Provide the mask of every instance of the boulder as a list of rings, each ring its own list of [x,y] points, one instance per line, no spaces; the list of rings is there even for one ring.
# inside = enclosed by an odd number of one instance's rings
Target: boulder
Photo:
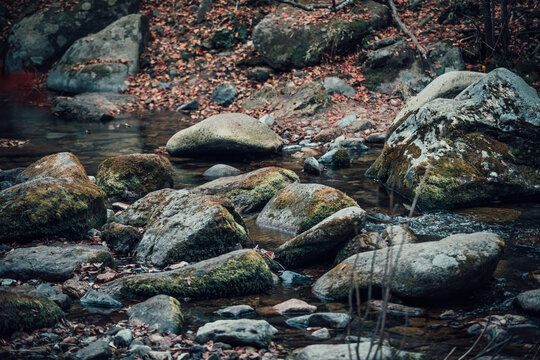
[[[356,202],[341,191],[324,185],[316,184],[305,184],[293,183],[279,191],[267,204],[257,218],[257,224],[262,227],[273,228],[278,230],[295,234],[299,234],[309,229],[337,211],[350,206],[357,206]]]
[[[138,261],[147,261],[158,266],[162,266],[181,261],[194,262],[210,258],[231,251],[239,244],[244,244],[247,237],[247,232],[243,220],[228,201],[215,197],[192,193],[186,190],[163,189],[151,193],[136,202],[126,210],[117,216],[116,220],[120,223],[137,227],[144,227],[145,231],[141,240],[136,247]]]
[[[276,167],[267,167],[232,177],[220,178],[196,187],[191,191],[198,193],[216,196],[231,201],[236,209],[240,213],[251,213],[261,209],[276,193],[290,183],[299,182],[299,178],[293,171]]]
[[[517,302],[521,308],[528,312],[534,313],[536,314],[540,314],[540,289],[534,289],[536,290],[531,290],[520,293],[516,298]]]
[[[453,235],[442,240],[415,244],[406,244],[398,248],[394,247],[362,253],[348,258],[317,280],[313,287],[314,294],[321,298],[328,299],[344,300],[348,299],[352,270],[356,273],[356,282],[361,291],[366,290],[370,285],[371,280],[374,287],[381,287],[388,281],[386,273],[386,262],[391,261],[395,266],[390,285],[391,293],[399,297],[422,299],[438,298],[458,295],[474,290],[489,280],[496,266],[504,248],[504,243],[500,236],[482,231],[481,233]]]
[[[382,153],[366,172],[368,176],[375,177],[406,197],[412,199],[423,183],[418,199],[420,209],[456,208],[519,196],[534,196],[540,194],[540,175],[535,172],[540,165],[540,149],[537,145],[537,140],[540,135],[540,99],[534,89],[530,87],[520,78],[508,70],[502,68],[495,70],[477,80],[453,99],[434,99],[416,110],[395,119],[390,131]]]
[[[98,187],[90,182],[83,167],[75,156],[70,153],[59,153],[42,158],[31,165],[19,176],[29,180],[0,191],[0,240],[31,240],[47,236],[59,236],[76,239],[82,237],[88,229],[100,227],[106,220],[105,193]]]
[[[54,90],[72,93],[99,92],[116,92],[127,89],[125,81],[129,75],[136,75],[139,70],[139,56],[145,48],[149,36],[148,19],[145,15],[133,14],[123,17],[98,32],[75,41],[66,52],[54,68],[50,71],[47,82],[47,86]]]
[[[102,246],[80,245],[66,245],[62,246],[42,246],[19,248],[7,253],[5,257],[0,260],[0,276],[24,280],[34,279],[38,278],[47,281],[61,281],[69,279],[73,271],[82,263],[103,263],[107,266],[113,265],[114,260],[108,249]]]
[[[208,169],[203,173],[203,177],[211,179],[215,179],[223,177],[234,176],[238,175],[242,172],[240,170],[231,166],[224,164],[216,164]]]
[[[0,336],[7,336],[16,331],[25,331],[29,332],[35,329],[51,327],[64,317],[63,311],[52,301],[44,297],[31,295],[23,292],[2,290],[0,292],[0,307],[2,310],[0,314]]]
[[[340,313],[334,313],[329,312],[325,313],[318,313],[306,315],[301,316],[292,318],[286,320],[287,325],[294,327],[300,328],[315,327],[325,327],[330,328],[341,329],[346,328],[352,319],[348,314]]]
[[[142,233],[135,227],[128,225],[124,225],[114,222],[110,222],[102,228],[102,238],[112,250],[121,253],[127,253],[133,250],[142,238]]]
[[[340,18],[336,18],[329,23],[321,21],[316,23],[298,24],[299,20],[303,18],[302,10],[294,8],[285,7],[265,17],[253,30],[253,41],[256,48],[266,63],[277,70],[288,70],[292,68],[301,68],[318,64],[328,55],[342,54],[355,50],[365,36],[369,34],[373,29],[378,29],[387,25],[389,20],[387,7],[370,0],[364,0],[347,12],[351,15],[351,20],[344,20]]]
[[[200,343],[205,343],[211,340],[215,342],[223,342],[238,345],[249,345],[259,347],[268,347],[272,338],[278,331],[266,321],[262,320],[239,319],[237,320],[220,320],[208,323],[198,329],[196,339]]]
[[[91,33],[96,33],[114,21],[124,16],[137,11],[138,0],[85,0],[83,1],[74,1],[71,7],[64,11],[60,11],[56,6],[52,6],[29,17],[24,18],[11,29],[9,37],[9,49],[5,59],[5,72],[11,73],[29,68],[35,68],[41,71],[46,71],[55,61],[59,59],[72,44],[76,40]]]
[[[106,122],[112,120],[116,115],[120,113],[122,105],[126,105],[135,100],[133,96],[109,92],[107,93],[84,93],[71,97],[60,97],[55,99],[51,110],[56,115],[67,121],[88,122]]]
[[[154,328],[159,332],[168,332],[178,334],[181,330],[184,317],[181,308],[180,302],[173,297],[165,295],[157,295],[145,301],[134,305],[127,311],[130,323],[135,324],[147,324],[150,328]]]
[[[175,270],[152,273],[133,275],[104,284],[100,289],[116,296],[131,296],[150,297],[161,294],[169,295],[178,298],[205,299],[240,296],[259,293],[270,289],[273,285],[272,276],[267,264],[259,254],[252,250],[239,250]]]
[[[366,221],[366,215],[365,211],[358,207],[348,207],[338,211],[311,228],[301,234],[281,245],[275,252],[276,260],[285,267],[300,267],[309,264],[318,263],[328,259],[328,254],[333,252],[342,244],[352,238],[356,234],[362,230]]]
[[[107,159],[100,163],[96,177],[96,183],[104,190],[108,197],[124,200],[133,200],[138,199],[151,192],[165,188],[171,188],[174,186],[173,173],[173,169],[169,160],[163,156],[155,154],[131,154],[127,155],[122,155]]]
[[[231,106],[234,101],[238,95],[238,92],[236,88],[233,84],[220,84],[213,89],[211,96],[211,100],[216,102],[218,105],[226,107]]]
[[[281,150],[282,144],[281,138],[265,125],[256,119],[244,114],[234,113],[226,113],[212,116],[188,128],[178,132],[167,141],[167,152],[174,156],[192,156],[211,155],[220,157],[233,154],[245,154],[257,155],[277,153]]]

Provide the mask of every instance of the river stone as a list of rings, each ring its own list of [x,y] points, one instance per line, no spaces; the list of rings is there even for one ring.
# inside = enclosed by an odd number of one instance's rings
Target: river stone
[[[87,173],[77,157],[73,154],[69,152],[61,152],[44,157],[31,164],[20,174],[20,178],[25,180],[51,178],[69,178],[80,181],[89,181]]]
[[[80,300],[81,305],[88,307],[96,307],[113,308],[117,308],[122,307],[122,304],[118,301],[114,299],[109,295],[93,289],[90,289]]]
[[[62,284],[62,292],[66,294],[72,298],[78,299],[85,295],[90,288],[90,284],[84,281],[81,281],[76,278],[71,279],[67,280]]]
[[[324,166],[323,166],[313,157],[309,157],[304,161],[303,168],[304,172],[308,174],[317,175],[321,175],[324,171]]]
[[[75,41],[62,57],[56,66],[50,71],[47,82],[48,87],[55,90],[73,93],[96,92],[116,92],[127,89],[125,81],[129,75],[136,75],[139,70],[139,57],[146,45],[149,36],[148,19],[145,15],[137,14],[132,14],[123,17],[98,32]]]
[[[80,245],[65,245],[61,246],[38,246],[34,247],[18,248],[8,252],[4,258],[0,259],[0,277],[9,277],[22,280],[35,279],[41,279],[47,281],[61,281],[69,279],[72,273],[79,264],[90,262],[107,262],[107,266],[112,265],[113,259],[108,249],[102,246]]]
[[[220,84],[213,89],[211,96],[211,100],[216,102],[219,106],[228,107],[233,103],[237,96],[238,92],[234,84]]]
[[[255,314],[255,311],[251,306],[247,305],[237,305],[233,306],[230,306],[214,312],[223,317],[239,318],[243,318],[251,316]]]
[[[504,199],[514,199],[518,196],[534,196],[540,194],[540,175],[535,172],[540,166],[540,148],[536,145],[540,134],[540,99],[534,89],[530,87],[519,77],[508,70],[501,68],[492,71],[469,86],[453,99],[436,99],[427,103],[402,120],[396,117],[382,153],[366,172],[368,176],[376,177],[398,192],[413,199],[420,184],[424,183],[418,198],[419,209],[433,209],[461,207]]]
[[[305,184],[293,183],[280,190],[266,205],[257,218],[257,225],[295,234],[299,234],[311,228],[329,216],[344,208],[352,206],[358,206],[354,200],[339,190],[320,184]]]
[[[284,285],[301,285],[310,284],[312,281],[311,277],[307,275],[300,274],[289,270],[284,270],[279,277]]]
[[[336,250],[340,245],[352,238],[356,234],[362,230],[365,225],[366,219],[366,212],[360,208],[354,206],[341,209],[335,213],[301,234],[281,245],[275,252],[276,260],[285,267],[300,267],[309,264],[317,263],[326,260],[329,254]]]
[[[215,179],[223,177],[235,176],[240,174],[241,172],[240,170],[231,166],[224,164],[216,164],[208,169],[203,173],[203,177],[211,179]]]
[[[127,155],[122,155],[107,159],[100,163],[96,177],[96,183],[104,190],[108,197],[112,197],[122,200],[135,200],[151,192],[165,188],[171,188],[174,186],[173,173],[173,169],[169,160],[163,156],[156,154],[131,154]]]
[[[357,235],[346,243],[339,251],[334,262],[336,264],[341,262],[347,258],[356,254],[368,251],[371,251],[384,248],[388,246],[387,242],[381,238],[380,234],[376,232],[369,232],[363,233]]]
[[[352,271],[356,271],[358,287],[362,290],[367,289],[371,278],[373,286],[382,287],[387,281],[385,274],[386,262],[389,258],[393,265],[396,261],[395,257],[399,254],[396,267],[392,274],[392,280],[390,286],[392,294],[405,298],[427,299],[454,296],[471,291],[484,284],[491,276],[503,251],[504,243],[500,236],[492,233],[481,232],[472,234],[459,234],[450,236],[442,240],[415,244],[406,244],[400,247],[391,247],[373,252],[366,252],[351,256],[322,276],[313,286],[313,293],[321,298],[327,299],[344,300],[348,298]]]
[[[37,69],[45,72],[55,61],[59,59],[74,41],[91,33],[96,33],[112,22],[127,14],[137,12],[138,0],[85,0],[72,2],[73,6],[64,11],[59,11],[58,7],[52,6],[31,16],[24,18],[11,29],[8,41],[9,47],[5,60],[5,73],[11,73],[27,69]]]
[[[210,258],[230,251],[240,244],[244,244],[247,237],[247,231],[243,220],[228,201],[216,197],[192,193],[186,190],[163,189],[151,193],[142,198],[116,217],[119,223],[139,227],[144,227],[145,231],[141,240],[136,247],[138,261],[147,261],[158,266],[162,266],[181,261],[194,262]]]
[[[251,213],[260,209],[280,190],[290,183],[299,182],[299,178],[293,171],[276,167],[268,167],[232,177],[220,178],[197,187],[192,190],[193,192],[217,196],[231,201],[239,213]]]
[[[328,77],[324,79],[324,87],[326,92],[331,95],[335,94],[348,96],[349,97],[354,97],[356,94],[356,90],[340,78],[332,77]],[[341,126],[345,124],[344,118],[337,122]],[[351,123],[356,120],[356,114],[350,114],[354,115],[354,119],[352,119]]]
[[[523,292],[518,295],[516,299],[520,307],[526,311],[537,314],[540,314],[540,289],[534,289],[536,290],[531,290]]]
[[[91,343],[87,346],[77,351],[73,356],[73,360],[84,360],[105,359],[109,359],[111,355],[111,351],[107,342],[103,340],[99,340]]]
[[[161,294],[169,295],[176,298],[207,299],[241,296],[260,293],[271,288],[273,284],[271,272],[263,258],[254,250],[238,250],[214,258],[203,261],[175,270],[152,273],[133,275],[104,284],[100,289],[117,297],[124,296],[132,296],[149,297]]]
[[[330,150],[318,159],[318,163],[335,168],[345,168],[350,166],[350,156],[348,151],[344,148],[339,147]]]
[[[142,238],[141,232],[136,228],[132,226],[128,225],[124,225],[114,222],[110,222],[102,228],[102,238],[112,250],[121,253],[127,253],[133,250]]]
[[[329,54],[341,54],[356,50],[363,38],[373,30],[381,28],[388,24],[388,7],[370,0],[365,0],[360,2],[355,6],[347,10],[353,20],[337,19],[329,23],[322,22],[303,24],[299,25],[297,20],[302,18],[304,14],[302,10],[290,7],[282,7],[275,12],[265,17],[253,30],[253,39],[254,45],[264,61],[272,67],[278,70],[288,70],[292,68],[297,69],[318,64]]]
[[[388,244],[388,246],[398,246],[402,244],[408,244],[415,243],[418,241],[417,237],[413,234],[407,226],[401,225],[390,225],[385,228],[381,235],[382,239],[384,243]]]
[[[35,329],[51,327],[64,318],[64,314],[60,308],[51,300],[41,296],[34,296],[22,291],[0,289],[0,309],[2,309],[2,316],[0,316],[0,336],[7,336],[16,331],[25,331],[29,332]]]
[[[56,115],[67,121],[90,122],[104,122],[112,120],[121,110],[121,106],[133,102],[135,98],[133,96],[120,94],[109,92],[101,92],[99,93],[85,93],[79,94],[73,97],[60,97],[55,99],[51,111]]]
[[[340,313],[334,313],[329,312],[325,313],[318,313],[291,318],[286,321],[287,325],[294,327],[300,328],[315,327],[324,327],[337,329],[341,329],[346,328],[352,319],[348,314]]]
[[[304,313],[313,313],[317,308],[316,306],[308,304],[307,302],[297,299],[293,298],[278,304],[274,305],[273,307],[279,314]]]
[[[133,340],[133,335],[131,330],[129,329],[122,329],[116,333],[113,339],[115,346],[120,347],[126,347],[130,345]]]
[[[279,152],[282,147],[282,139],[267,126],[256,119],[244,114],[236,113],[225,113],[212,116],[186,129],[179,131],[169,139],[166,146],[168,153],[174,156],[190,156],[211,155],[215,156],[238,155],[265,155]]]
[[[134,324],[141,323],[146,324],[150,327],[155,329],[159,332],[168,332],[178,334],[182,328],[183,318],[180,302],[173,297],[165,295],[157,295],[141,303],[135,304],[127,311],[130,323]]]
[[[198,329],[196,339],[200,343],[205,343],[211,340],[215,342],[223,342],[238,345],[249,345],[259,347],[267,347],[273,336],[279,331],[264,320],[239,319],[237,320],[220,320],[206,324]]]
[[[317,344],[315,345],[311,345],[294,352],[293,360],[350,360],[350,354],[356,354],[356,344]],[[407,359],[420,359],[422,355],[403,351],[397,351],[385,344],[379,349],[376,360]],[[361,359],[368,359],[369,354],[373,354],[369,358],[369,360],[375,360],[373,356],[377,345],[376,343],[372,345],[369,340],[360,342],[358,349],[359,357]]]

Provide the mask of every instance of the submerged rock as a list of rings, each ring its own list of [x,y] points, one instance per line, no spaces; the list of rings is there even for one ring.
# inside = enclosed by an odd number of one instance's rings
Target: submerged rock
[[[204,343],[211,340],[215,342],[223,342],[238,345],[250,345],[260,347],[267,347],[273,336],[279,331],[264,320],[238,319],[240,320],[220,320],[206,324],[198,329],[196,340],[201,343]]]
[[[276,167],[268,167],[232,177],[220,178],[197,187],[192,190],[193,192],[217,196],[228,200],[232,202],[238,212],[243,213],[250,213],[260,209],[280,190],[290,183],[299,182],[299,178],[293,171]]]
[[[327,312],[325,313],[318,313],[296,317],[286,320],[287,325],[294,327],[304,328],[311,327],[326,327],[330,328],[341,329],[346,328],[352,319],[348,314]]]
[[[247,237],[247,232],[243,220],[233,207],[228,201],[215,197],[192,193],[186,190],[163,189],[151,193],[136,202],[116,218],[118,222],[128,225],[145,228],[144,234],[136,248],[138,261],[147,261],[159,266],[168,265],[175,262],[183,261],[192,262],[207,259],[233,250],[238,244],[243,245]]]
[[[255,314],[255,311],[251,306],[247,305],[237,305],[233,306],[230,306],[219,310],[214,313],[216,313],[221,316],[224,317],[239,318],[243,318],[251,316]]]
[[[181,331],[184,316],[183,315],[180,302],[173,297],[165,295],[157,295],[145,301],[134,305],[127,311],[130,323],[137,324],[139,323],[146,324],[151,328],[155,329],[159,332],[169,332],[177,334]]]
[[[80,300],[81,305],[88,307],[96,307],[113,308],[117,308],[122,307],[122,304],[118,301],[114,299],[109,295],[98,291],[91,288]]]
[[[215,179],[223,177],[234,176],[238,175],[242,172],[240,170],[231,166],[224,164],[217,164],[207,169],[203,174],[203,176],[210,179]]]
[[[256,119],[244,114],[234,113],[226,113],[212,116],[188,128],[178,132],[167,141],[167,152],[174,156],[197,156],[206,155],[222,157],[226,155],[259,155],[277,153],[281,150],[282,144],[281,138],[265,125]]]
[[[59,116],[63,119],[69,121],[92,122],[105,122],[114,119],[115,115],[120,113],[121,105],[125,105],[135,100],[134,96],[120,94],[109,92],[103,93],[83,93],[70,98],[63,97],[55,99],[53,108],[51,110],[54,114]]]
[[[536,290],[531,290],[520,293],[516,298],[517,302],[522,309],[531,313],[540,314],[540,289],[534,289]]]
[[[341,191],[324,185],[316,184],[290,184],[277,193],[264,208],[257,218],[258,225],[292,233],[299,234],[309,229],[336,212],[341,209],[352,206],[357,206],[356,202]]]
[[[279,277],[284,285],[301,285],[310,284],[312,281],[311,277],[307,275],[300,274],[289,270],[285,270]]]
[[[107,159],[100,163],[96,177],[96,183],[104,190],[108,197],[116,198],[124,200],[132,200],[137,199],[151,192],[165,188],[172,188],[174,185],[172,165],[168,159],[160,155],[154,154],[131,154],[127,155],[122,155]]]
[[[400,247],[391,247],[373,252],[365,252],[358,255],[353,255],[319,278],[313,286],[313,293],[321,298],[327,299],[344,300],[348,298],[352,271],[356,272],[356,282],[361,291],[368,288],[371,280],[374,287],[382,287],[387,280],[385,273],[386,263],[389,258],[394,264],[399,253],[397,264],[392,274],[392,280],[390,286],[392,294],[400,297],[425,299],[452,296],[458,295],[475,289],[485,283],[491,276],[496,266],[504,248],[504,243],[500,236],[490,233],[483,232],[471,234],[457,234],[438,241],[413,244],[406,244]]]

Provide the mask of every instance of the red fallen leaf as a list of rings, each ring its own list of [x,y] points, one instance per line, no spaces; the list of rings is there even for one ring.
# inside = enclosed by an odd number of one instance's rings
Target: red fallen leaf
[[[473,69],[473,65],[469,64],[468,64],[465,66],[467,70],[469,70]]]
[[[333,124],[337,122],[334,120],[330,120],[332,121],[328,121],[328,124]]]
[[[340,99],[340,95],[336,93],[335,92],[332,96],[336,99]]]
[[[282,15],[283,18],[288,18],[289,16],[289,15],[285,13],[283,14]]]

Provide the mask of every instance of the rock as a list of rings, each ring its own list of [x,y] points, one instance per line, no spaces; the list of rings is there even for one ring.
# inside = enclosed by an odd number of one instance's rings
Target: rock
[[[293,183],[279,191],[267,204],[257,218],[257,225],[264,227],[271,228],[295,234],[299,234],[309,229],[339,210],[351,206],[357,206],[356,202],[341,191],[324,185],[316,184],[301,184]]]
[[[274,305],[273,308],[280,314],[287,314],[308,313],[312,313],[316,311],[317,307],[309,304],[302,300],[296,299],[293,298],[281,303]]]
[[[347,150],[343,148],[334,148],[318,159],[319,163],[336,168],[345,168],[350,166],[350,156]]]
[[[151,359],[156,360],[173,360],[172,355],[167,351],[151,351],[147,354],[149,355]]]
[[[314,339],[321,340],[326,340],[331,338],[331,336],[329,330],[326,328],[322,328],[311,333],[309,336]]]
[[[242,318],[249,317],[255,314],[255,311],[251,306],[247,305],[237,305],[233,306],[230,306],[219,310],[214,312],[223,317],[240,318]]]
[[[342,148],[346,149],[349,155],[355,155],[359,153],[367,151],[369,148],[363,144],[362,139],[352,138],[345,138],[341,139],[336,139],[336,141],[332,143],[330,147],[332,150]]]
[[[257,67],[250,69],[247,73],[247,78],[253,81],[257,82],[262,83],[266,82],[273,73],[272,69],[265,67]]]
[[[387,25],[389,20],[386,6],[370,1],[363,1],[350,10],[351,14],[366,14],[365,18],[352,20],[336,20],[329,23],[310,23],[303,25],[298,25],[296,20],[304,15],[302,10],[289,7],[280,9],[274,13],[266,16],[253,30],[253,40],[255,47],[267,64],[276,69],[281,70],[297,69],[320,63],[327,54],[341,54],[355,50],[365,36],[370,33],[371,29],[378,29]]]
[[[321,175],[324,171],[324,166],[323,166],[313,157],[309,157],[304,161],[303,168],[304,172],[308,174],[317,175]]]
[[[134,96],[120,94],[109,92],[100,92],[96,93],[84,93],[71,97],[60,97],[55,99],[51,111],[56,115],[67,121],[90,122],[106,122],[114,119],[115,115],[120,113],[121,109],[121,105],[125,105],[134,101]]]
[[[75,278],[67,280],[62,284],[62,291],[66,294],[72,298],[78,299],[85,295],[88,290],[90,289],[90,285],[86,282],[80,281]]]
[[[4,289],[0,289],[0,307],[2,310],[2,316],[0,316],[0,336],[7,336],[16,331],[25,331],[29,332],[35,329],[51,327],[64,318],[64,314],[60,308],[51,300],[41,296],[34,296],[23,292],[15,291],[9,291]]]
[[[257,211],[264,207],[267,203],[278,191],[282,189],[290,183],[299,182],[299,178],[293,171],[276,167],[267,167],[244,174],[217,179],[192,189],[193,192],[198,193],[216,196],[231,201],[238,212],[243,214]]]
[[[370,70],[379,68],[386,69],[399,69],[408,67],[415,61],[415,50],[408,45],[405,41],[397,41],[395,43],[385,47],[380,48],[369,53],[363,65],[366,70]]]
[[[336,256],[334,263],[340,263],[344,260],[358,253],[380,249],[387,247],[388,245],[387,241],[382,239],[379,233],[375,232],[368,232],[357,235],[346,243],[341,249]]]
[[[385,133],[376,133],[369,135],[366,139],[366,141],[367,143],[382,144],[385,142],[387,134]]]
[[[62,281],[70,278],[72,273],[80,263],[100,262],[104,262],[108,265],[112,265],[114,261],[108,249],[102,246],[78,245],[65,245],[63,246],[38,246],[34,247],[18,248],[6,254],[4,258],[0,259],[0,276],[7,277],[7,276],[22,280],[35,279],[41,279],[47,281]]]
[[[221,84],[216,86],[212,92],[211,100],[216,102],[218,105],[226,107],[230,106],[236,98],[238,94],[236,87],[232,84]]]
[[[78,360],[108,359],[111,355],[111,351],[107,342],[102,340],[98,340],[93,342],[87,346],[79,350],[73,355],[73,359]]]
[[[174,156],[195,156],[206,155],[223,156],[233,154],[249,154],[258,155],[276,153],[280,151],[282,146],[282,139],[265,125],[248,115],[235,113],[226,113],[212,116],[186,129],[177,132],[167,143],[167,152]]]
[[[531,290],[520,293],[516,298],[517,302],[521,308],[528,312],[534,313],[536,314],[540,314],[540,289],[534,289],[536,290]]]
[[[135,324],[139,323],[146,324],[150,327],[155,329],[159,332],[168,332],[176,334],[179,334],[182,327],[184,317],[181,308],[180,302],[171,296],[163,295],[156,295],[145,301],[134,305],[127,311],[130,323]]]
[[[36,289],[28,292],[29,295],[46,297],[54,302],[63,310],[65,310],[69,308],[72,302],[70,298],[65,294],[58,294],[54,288],[49,285],[43,283],[36,287]]]
[[[243,220],[228,201],[216,197],[208,196],[183,190],[162,189],[151,193],[142,198],[116,217],[120,223],[137,227],[144,227],[145,231],[136,248],[138,261],[147,261],[158,266],[162,266],[182,261],[192,262],[207,259],[224,253],[233,249],[239,244],[244,244],[247,237],[247,232]]]
[[[80,300],[81,305],[88,307],[96,307],[113,308],[117,308],[122,307],[122,304],[118,301],[114,299],[109,295],[92,289],[90,289]]]
[[[537,161],[540,157],[540,150],[533,139],[540,135],[540,118],[537,111],[540,107],[540,99],[533,88],[529,87],[522,79],[504,68],[494,70],[473,83],[453,99],[434,99],[406,117],[395,119],[382,153],[365,174],[379,179],[410,199],[414,198],[420,182],[425,183],[418,198],[419,209],[434,209],[462,207],[519,196],[533,196],[540,193],[540,177],[535,173]],[[431,168],[424,178],[427,167]]]
[[[294,360],[342,360],[349,359],[350,352],[355,353],[357,347],[347,344],[318,344],[314,345],[310,345],[294,353]],[[422,355],[403,351],[398,351],[392,348],[389,345],[385,344],[379,348],[377,360],[406,359],[420,359]],[[377,345],[374,345],[368,340],[361,342],[357,350],[360,359],[372,359],[373,354],[376,349]]]
[[[181,105],[177,108],[177,111],[185,111],[198,110],[199,108],[199,104],[197,100],[195,99],[193,100],[192,100],[187,103],[185,103]]]
[[[2,278],[1,286],[9,286],[16,285],[17,281],[18,280],[8,278],[4,278],[3,280]]]
[[[70,297],[68,295],[64,294],[56,294],[54,295],[49,297],[49,299],[55,302],[62,310],[66,310],[70,308],[72,301]]]
[[[287,325],[294,327],[300,328],[315,327],[326,327],[336,329],[341,329],[346,328],[352,319],[348,314],[338,313],[332,313],[329,312],[325,313],[318,313],[291,318],[286,321]]]
[[[502,253],[504,243],[500,236],[490,233],[482,232],[471,234],[459,234],[437,241],[403,245],[399,251],[392,251],[392,247],[385,249],[362,253],[357,256],[351,256],[317,280],[313,287],[314,294],[321,298],[328,299],[347,299],[349,294],[351,271],[355,271],[357,275],[357,284],[360,290],[366,290],[371,279],[373,286],[380,286],[387,281],[385,274],[385,266],[387,259],[396,262],[395,256],[399,255],[390,286],[392,294],[399,297],[428,299],[459,295],[475,289],[486,282],[491,276]]]
[[[357,91],[344,81],[338,78],[334,77],[328,77],[324,79],[324,87],[326,92],[331,95],[335,94],[348,96],[349,97],[354,97]],[[356,120],[356,116],[354,113],[354,120],[351,121],[351,123]],[[346,122],[341,122],[340,126]]]
[[[402,316],[410,318],[411,317],[419,317],[424,313],[423,309],[415,307],[411,307],[399,304],[392,303],[388,302],[385,309],[383,306],[383,302],[380,300],[371,300],[369,303],[369,307],[379,312],[383,312],[383,309],[388,314],[395,316]]]
[[[128,225],[124,225],[114,222],[110,222],[103,227],[102,232],[102,238],[112,250],[121,253],[127,253],[133,250],[142,238],[142,234],[135,227]]]
[[[312,281],[310,276],[305,275],[296,273],[292,271],[286,270],[279,276],[281,280],[284,285],[297,285],[310,284]]]
[[[138,199],[151,192],[165,188],[171,188],[174,186],[173,173],[173,169],[169,160],[163,156],[155,154],[132,154],[128,155],[122,155],[107,159],[100,163],[96,177],[97,185],[103,189],[108,197],[124,200],[133,200]]]
[[[238,250],[223,255],[175,270],[152,273],[132,275],[119,280],[112,281],[101,286],[100,290],[110,293],[116,296],[124,296],[133,295],[147,297],[163,294],[178,298],[205,299],[240,296],[259,293],[267,290],[273,286],[271,273],[266,263],[258,253],[252,250]]]
[[[356,122],[357,116],[355,113],[352,113],[345,116],[341,119],[336,122],[336,124],[340,126],[340,128],[347,128],[347,127],[355,122]]]
[[[262,116],[259,120],[259,121],[268,126],[270,126],[274,124],[275,122],[275,120],[273,116],[269,114]]]
[[[347,207],[336,212],[308,230],[283,244],[275,251],[276,260],[285,267],[293,267],[297,268],[309,264],[318,263],[327,259],[329,253],[334,252],[340,245],[354,237],[365,225],[366,219],[366,215],[365,211],[358,207]]]
[[[220,341],[233,344],[242,345],[249,345],[259,347],[266,347],[270,344],[271,339],[278,331],[266,321],[262,320],[238,319],[240,320],[220,320],[206,324],[198,329],[196,338],[197,342],[202,343],[212,340],[216,342]]]
[[[224,164],[216,164],[208,169],[202,174],[206,178],[215,179],[223,177],[235,176],[240,174],[241,172],[240,170],[231,166]]]
[[[366,119],[359,119],[346,126],[347,131],[351,133],[355,133],[374,128],[370,120]]]
[[[59,59],[74,41],[91,33],[96,33],[112,22],[126,15],[137,11],[137,0],[118,0],[114,2],[106,0],[86,0],[81,1],[64,11],[59,11],[58,7],[52,6],[29,17],[25,18],[11,28],[9,39],[9,49],[5,59],[5,70],[7,74],[22,70],[35,68],[41,71],[46,71],[55,61]]]
[[[90,182],[84,169],[77,158],[72,153],[60,153],[47,156],[31,164],[19,176],[29,180],[0,191],[0,240],[6,239],[13,240],[32,240],[48,236],[58,235],[63,237],[79,239],[91,228],[99,227],[106,221],[105,194],[96,185]]]
[[[435,62],[437,65],[432,67],[438,76],[439,75],[450,72],[455,71],[460,71],[465,69],[465,63],[462,56],[460,47],[454,47],[450,44],[441,42],[438,42],[429,46],[428,51],[429,51],[428,56],[431,62]]]
[[[383,241],[390,246],[398,246],[402,244],[407,244],[416,243],[418,240],[415,235],[411,232],[407,226],[399,225],[390,225],[392,226],[387,226],[381,235]]]
[[[113,336],[113,341],[116,347],[126,347],[130,345],[133,340],[132,330],[128,329],[123,329],[119,331],[118,331],[114,337]]]
[[[145,15],[137,14],[132,14],[123,17],[109,25],[104,29],[94,34],[79,39],[72,44],[54,68],[50,71],[47,82],[48,87],[55,90],[73,93],[96,92],[116,92],[127,89],[125,81],[129,75],[136,75],[139,70],[139,57],[146,45],[149,36],[148,19]]]
[[[342,128],[337,126],[335,126],[328,128],[324,129],[313,137],[313,141],[326,143],[332,141],[341,135],[342,135],[343,131]]]
[[[134,345],[130,346],[129,351],[132,354],[136,356],[143,356],[150,353],[151,350],[152,352],[152,348],[150,346],[139,344]]]

